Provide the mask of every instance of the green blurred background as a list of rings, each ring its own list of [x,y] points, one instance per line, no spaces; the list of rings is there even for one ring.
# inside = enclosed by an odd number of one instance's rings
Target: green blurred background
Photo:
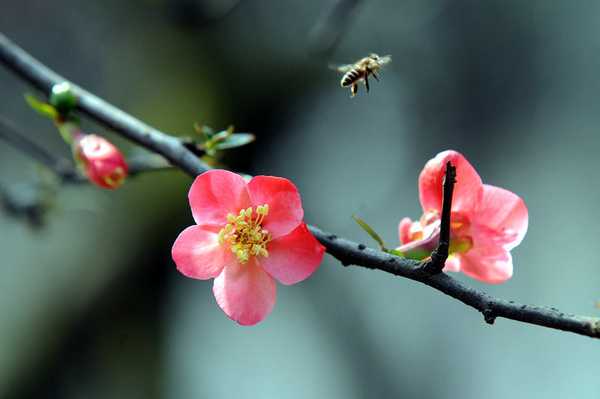
[[[598,179],[600,144],[600,1],[536,1],[364,0],[348,15],[330,13],[337,1],[244,0],[18,1],[0,0],[0,31],[59,73],[160,129],[177,135],[191,135],[193,121],[256,133],[257,143],[228,154],[229,166],[255,174],[273,174],[291,178],[302,192],[307,221],[337,234],[372,244],[350,218],[355,212],[368,221],[391,243],[397,241],[397,224],[402,216],[420,216],[416,180],[425,161],[448,147],[463,152],[487,182],[515,191],[525,199],[530,211],[530,229],[524,241],[514,252],[514,279],[500,286],[485,286],[458,274],[458,278],[502,298],[557,307],[566,312],[599,315],[593,303],[600,298],[600,263],[598,259],[600,185]],[[245,329],[227,319],[213,301],[210,282],[190,280],[177,273],[169,250],[179,231],[192,223],[186,196],[191,179],[176,170],[138,177],[114,193],[87,186],[62,188],[42,227],[36,229],[4,212],[0,216],[0,398],[185,398],[189,397],[334,398],[395,397],[442,398],[595,398],[600,396],[599,342],[587,338],[502,319],[489,327],[480,314],[433,289],[380,272],[343,267],[328,255],[317,273],[304,283],[279,289],[276,310],[260,325]],[[50,123],[28,109],[22,94],[33,90],[0,67],[0,114],[16,123],[34,139],[57,154],[70,155]],[[351,62],[370,52],[393,55],[393,63],[381,72],[381,81],[351,100],[327,64]],[[0,146],[0,186],[27,192],[28,183],[40,178],[40,168],[2,142]],[[140,150],[87,121],[87,131],[105,134],[131,154]]]

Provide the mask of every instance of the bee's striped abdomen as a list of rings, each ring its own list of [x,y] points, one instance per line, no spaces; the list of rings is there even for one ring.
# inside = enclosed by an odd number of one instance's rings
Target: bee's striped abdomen
[[[341,83],[341,87],[346,87],[351,85],[357,81],[362,78],[363,74],[359,69],[355,68],[346,73],[342,78]]]

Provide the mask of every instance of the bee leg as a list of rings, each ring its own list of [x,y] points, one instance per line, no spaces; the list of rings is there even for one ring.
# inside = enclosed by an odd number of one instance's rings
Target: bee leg
[[[365,81],[366,91],[369,92],[369,87],[368,74],[369,76],[368,70],[365,76]]]
[[[379,81],[379,79],[377,75],[376,75],[374,71],[371,71],[371,73],[376,80]]]
[[[354,97],[355,96],[357,92],[358,86],[356,83],[353,83],[351,87],[351,97]]]

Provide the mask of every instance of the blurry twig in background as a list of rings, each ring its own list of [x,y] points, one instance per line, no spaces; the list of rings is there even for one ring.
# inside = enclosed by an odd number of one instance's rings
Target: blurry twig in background
[[[364,245],[325,232],[314,226],[309,226],[310,230],[325,247],[328,253],[340,261],[344,266],[355,265],[378,270],[420,282],[446,294],[481,312],[486,322],[492,324],[498,316],[522,322],[575,333],[595,338],[600,338],[600,318],[567,314],[554,308],[518,304],[514,302],[492,297],[486,293],[464,285],[458,280],[443,273],[432,274],[427,272],[419,262],[391,255],[381,251],[368,248]],[[166,134],[146,124],[85,90],[73,85],[73,89],[79,101],[78,108],[92,119],[112,129],[119,134],[165,157],[175,166],[193,177],[211,168],[187,149],[181,140]],[[0,33],[0,61],[19,76],[47,94],[55,84],[62,83],[64,79],[28,54]]]
[[[313,54],[329,57],[334,52],[340,41],[343,35],[352,21],[352,17],[363,0],[338,0],[332,8],[325,11],[317,21],[309,34],[309,52]]]
[[[167,15],[177,24],[186,28],[205,28],[213,23],[221,20],[225,18],[229,15],[241,4],[241,0],[220,0],[212,1],[190,0],[171,0],[166,3],[167,11]]]
[[[4,117],[0,115],[0,139],[5,141],[16,149],[20,151],[46,167],[56,174],[62,181],[78,180],[78,174],[71,162],[64,158],[60,158],[55,156],[40,146],[34,141],[30,139],[13,123]]]

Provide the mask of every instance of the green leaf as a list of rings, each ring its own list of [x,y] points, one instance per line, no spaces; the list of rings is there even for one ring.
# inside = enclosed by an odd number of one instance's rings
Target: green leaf
[[[34,96],[30,94],[25,94],[25,99],[29,106],[33,109],[40,114],[54,120],[58,119],[59,113],[53,106],[38,99]]]
[[[387,250],[383,241],[379,235],[374,230],[371,226],[366,223],[366,222],[355,215],[351,216],[361,228],[373,239],[377,242],[382,250],[387,252],[389,250]]]
[[[232,132],[229,130],[225,130],[217,133],[213,136],[211,140],[215,142],[219,142],[224,141],[230,136],[231,136]]]
[[[228,137],[222,141],[216,143],[215,148],[219,150],[223,150],[228,149],[239,147],[249,144],[255,140],[255,135],[248,133],[235,133],[237,134],[232,134]]]
[[[389,249],[384,251],[386,252],[393,255],[401,257],[405,257],[406,256],[405,253],[402,252],[395,249]]]
[[[194,126],[194,129],[199,136],[200,134],[201,141],[204,142],[210,140],[214,133],[212,129],[210,127],[201,125],[199,123],[195,122],[193,126]]]

